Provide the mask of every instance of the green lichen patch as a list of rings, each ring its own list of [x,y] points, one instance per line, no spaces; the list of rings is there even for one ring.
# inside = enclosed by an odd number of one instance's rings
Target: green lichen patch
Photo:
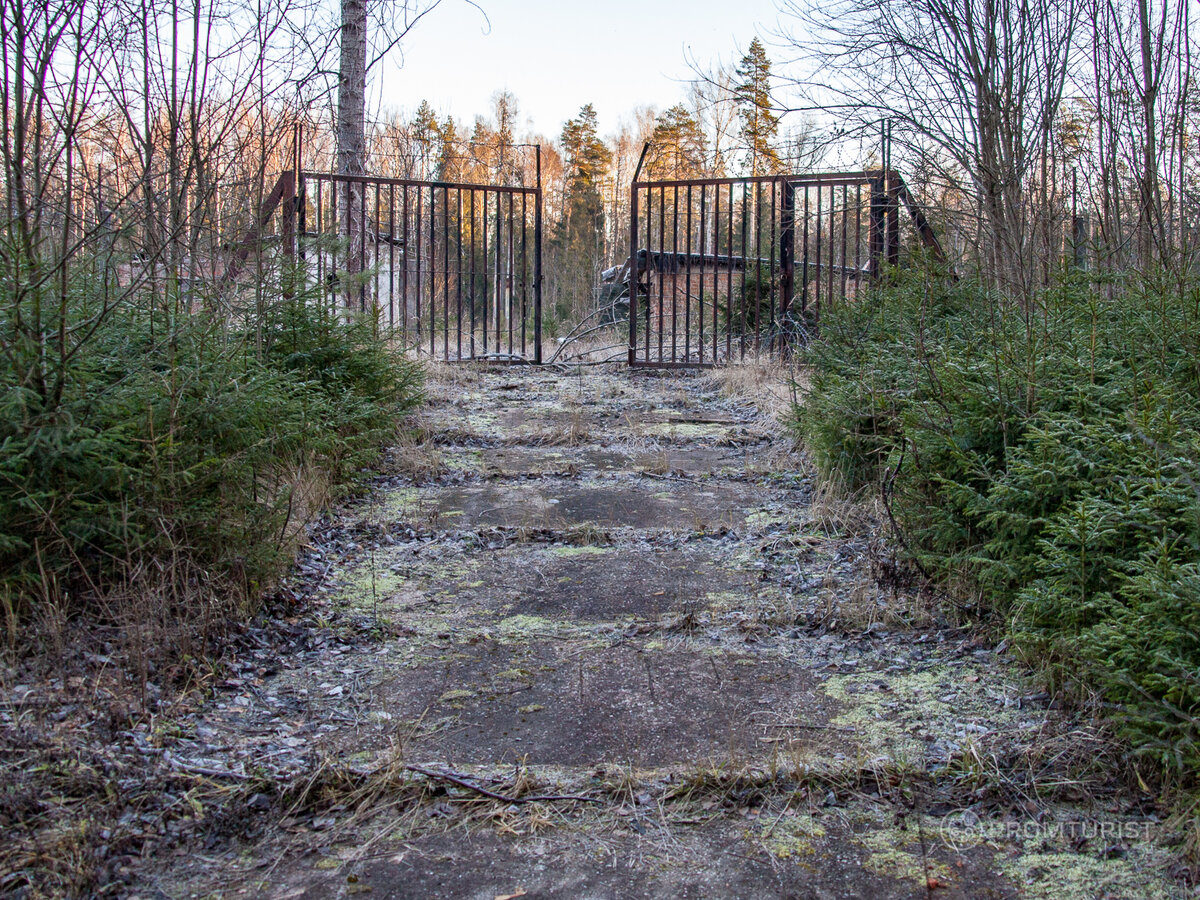
[[[563,546],[550,548],[547,552],[556,557],[565,558],[597,556],[602,556],[611,552],[613,548],[606,546]]]
[[[809,812],[795,813],[788,809],[773,821],[765,824],[760,828],[758,838],[773,856],[781,860],[804,860],[817,854],[817,844],[827,833],[825,827]]]
[[[869,852],[863,863],[864,868],[888,877],[922,886],[951,884],[953,877],[950,867],[932,857],[923,830],[911,823],[904,828],[879,825],[858,836],[858,841]]]
[[[703,424],[672,422],[642,424],[638,428],[639,432],[648,436],[659,437],[677,441],[706,439],[717,441],[723,438],[727,438],[731,430],[730,426],[715,424]]]
[[[859,754],[907,763],[921,763],[929,757],[953,752],[953,748],[977,741],[1001,728],[1020,732],[1023,718],[1034,724],[1040,717],[1035,713],[1023,713],[1014,706],[1006,706],[997,697],[1021,695],[1019,688],[994,671],[973,671],[966,665],[935,665],[921,671],[833,675],[823,684],[823,692],[845,709],[833,722],[851,733],[851,744]]]
[[[1093,854],[1064,852],[998,854],[995,861],[997,869],[1018,886],[1022,896],[1035,900],[1091,900],[1110,897],[1125,900],[1171,900],[1180,896],[1179,887],[1165,878],[1164,861],[1159,853],[1134,852],[1105,859]]]

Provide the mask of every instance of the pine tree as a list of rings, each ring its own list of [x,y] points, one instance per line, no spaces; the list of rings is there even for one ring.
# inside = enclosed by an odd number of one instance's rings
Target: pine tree
[[[581,312],[590,302],[593,282],[602,260],[604,248],[604,214],[602,186],[612,160],[611,149],[599,138],[596,111],[589,103],[581,109],[578,117],[565,123],[560,140],[565,162],[566,183],[563,214],[552,238],[552,250],[567,276],[564,281],[562,294],[557,300],[557,311],[561,316]]]
[[[454,179],[458,176],[459,162],[458,133],[457,126],[453,118],[447,115],[443,120],[438,129],[440,140],[440,146],[438,162],[438,179],[446,181]]]
[[[441,141],[441,128],[433,108],[427,101],[423,100],[415,113],[411,128],[415,146],[417,151],[417,177],[424,179],[433,177]]]
[[[747,173],[752,176],[781,173],[783,166],[776,145],[778,133],[778,118],[772,111],[770,80],[771,63],[762,44],[756,36],[735,70],[739,81],[737,88],[737,101],[742,122],[741,137],[746,156],[744,163]]]
[[[687,108],[680,104],[668,109],[657,118],[651,137],[654,153],[649,166],[650,175],[655,178],[682,178],[694,176],[702,171],[707,150],[707,140],[699,123]]]
[[[560,139],[566,162],[566,206],[563,224],[570,230],[590,234],[603,228],[603,210],[600,188],[612,158],[611,151],[598,136],[596,112],[591,104],[587,104],[580,111],[579,117],[566,122]]]
[[[496,154],[495,164],[497,177],[502,184],[516,184],[520,182],[519,162],[515,148],[515,132],[514,127],[518,114],[517,100],[513,94],[507,91],[500,91],[493,96],[496,130],[495,134]]]

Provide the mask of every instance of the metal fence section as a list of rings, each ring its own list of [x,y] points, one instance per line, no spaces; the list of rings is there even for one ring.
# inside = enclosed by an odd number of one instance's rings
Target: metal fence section
[[[630,366],[673,367],[706,366],[741,359],[750,354],[782,352],[818,328],[822,311],[856,297],[885,264],[896,264],[900,255],[900,205],[907,204],[921,241],[940,254],[937,240],[897,173],[886,170],[856,172],[660,181],[633,181],[631,192],[630,255],[621,271],[630,286],[629,359]]]
[[[412,346],[446,361],[478,359],[541,363],[541,300],[542,200],[539,151],[536,187],[422,181],[301,171],[296,195],[297,250],[307,285],[333,308],[375,313],[381,326]]]

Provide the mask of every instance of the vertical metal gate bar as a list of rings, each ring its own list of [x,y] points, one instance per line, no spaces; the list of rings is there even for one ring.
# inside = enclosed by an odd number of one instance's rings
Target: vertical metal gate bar
[[[374,263],[373,267],[374,289],[374,309],[375,328],[380,327],[382,320],[380,313],[380,268],[380,223],[381,219],[380,202],[380,185],[376,182],[374,186],[375,200],[375,212],[373,224],[374,244]]]
[[[859,183],[856,187],[855,204],[855,242],[854,259],[855,277],[854,286],[856,299],[858,299],[862,275],[861,252],[861,223],[862,201],[862,187]]]
[[[671,267],[672,279],[671,312],[671,362],[677,361],[678,355],[677,347],[678,291],[679,258],[678,249],[678,230],[679,220],[678,197],[678,186],[673,186],[672,213],[672,263]]]
[[[395,185],[391,184],[389,188],[388,215],[389,240],[388,251],[388,309],[389,331],[394,337],[395,325],[395,293],[396,289],[395,262],[397,239],[395,224]]]
[[[841,264],[840,301],[845,302],[847,294],[847,260],[849,207],[848,206],[848,186],[843,184],[842,188],[841,231]]]
[[[646,271],[645,314],[645,362],[650,362],[651,338],[651,330],[650,326],[653,301],[652,244],[653,206],[653,190],[647,187],[646,198]]]
[[[329,232],[331,236],[327,277],[326,284],[328,293],[330,297],[330,314],[335,316],[337,312],[340,292],[340,277],[338,271],[338,250],[341,244],[341,228],[337,212],[338,202],[338,187],[337,182],[330,180],[329,185]]]
[[[801,314],[806,316],[808,308],[810,252],[809,234],[810,226],[810,189],[806,184],[804,188],[803,237],[803,254],[801,308]]]
[[[691,304],[693,241],[692,218],[693,209],[692,185],[688,184],[686,194],[687,210],[685,228],[686,232],[685,247],[686,256],[684,300],[685,304],[684,329],[684,360],[689,363],[691,359]]]
[[[456,190],[456,256],[455,279],[456,311],[456,357],[460,362],[463,357],[463,296],[462,283],[463,261],[462,255],[463,223],[463,210],[462,195],[463,189],[460,185]]]
[[[771,190],[769,256],[770,254],[768,292],[769,306],[768,339],[768,351],[773,350],[777,325],[777,309],[778,299],[776,287],[777,216],[777,193],[778,181],[772,180],[770,184]]]
[[[358,298],[359,313],[366,313],[367,280],[365,274],[366,197],[361,185],[347,179],[348,203],[348,212],[357,212],[357,220],[353,222],[350,230],[352,251],[348,263],[348,268],[353,279]]]
[[[514,196],[512,192],[508,192],[508,257],[506,262],[507,274],[505,283],[507,296],[506,307],[508,318],[508,352],[511,357],[514,351],[513,320],[514,298],[513,282],[514,274],[514,227],[515,223],[514,214]]]
[[[635,178],[630,190],[630,247],[627,278],[629,299],[629,329],[628,364],[632,367],[636,362],[638,299],[638,295],[640,283],[638,253],[638,229],[639,207],[638,186]]]
[[[541,144],[536,147],[536,184],[535,207],[534,264],[534,362],[539,366],[542,362],[542,208],[543,202],[541,164]]]
[[[522,356],[526,355],[527,309],[527,293],[529,277],[528,244],[528,216],[527,205],[528,195],[522,192],[521,199],[521,236],[521,352]]]
[[[815,284],[814,321],[819,322],[821,310],[821,283],[823,274],[821,266],[823,262],[822,249],[823,209],[823,185],[818,184],[816,188],[816,236],[815,255],[816,263]]]
[[[343,292],[345,258],[343,254],[348,256],[349,242],[342,232],[349,234],[349,227],[342,221],[344,212],[348,213],[348,208],[344,207],[339,199],[340,183],[331,181],[330,186],[331,201],[330,215],[333,243],[330,259],[330,268],[332,276],[331,291],[334,311],[339,310],[339,305],[346,302]]]
[[[470,229],[468,301],[470,309],[470,334],[469,345],[471,358],[475,358],[476,352],[475,344],[477,327],[476,318],[476,272],[475,267],[477,236],[475,208],[476,190],[472,189],[469,194],[469,209]]]
[[[734,197],[734,185],[730,182],[728,197],[727,220],[727,251],[726,255],[727,283],[725,336],[726,350],[726,360],[732,357],[732,323],[734,318],[733,269],[734,254],[733,249],[734,232],[733,223]]]
[[[482,288],[482,306],[480,318],[482,326],[482,353],[486,357],[488,353],[489,307],[489,294],[488,271],[489,264],[488,245],[488,189],[483,189],[482,194],[482,201],[480,215],[481,232],[482,236],[481,245],[481,272],[483,281]]]
[[[834,292],[834,256],[836,244],[835,218],[836,196],[835,186],[829,185],[829,220],[827,238],[829,261],[826,273],[827,288],[826,293],[826,306],[832,310],[835,303]]]
[[[699,362],[702,366],[704,362],[705,341],[704,336],[705,313],[703,301],[705,288],[706,256],[707,233],[706,228],[706,203],[707,191],[706,186],[700,184],[700,203],[698,233],[699,243],[699,266],[697,300],[697,312],[698,336],[697,345]]]
[[[437,267],[437,236],[436,221],[437,217],[436,186],[431,184],[429,190],[429,292],[427,305],[429,322],[430,352],[431,357],[436,355],[436,339],[437,285],[436,281]]]
[[[442,255],[443,261],[443,283],[442,287],[443,299],[443,360],[450,361],[449,346],[450,308],[449,296],[450,292],[449,265],[450,232],[449,223],[450,216],[449,187],[444,185],[442,206],[443,228]]]
[[[314,179],[316,191],[315,208],[317,235],[316,245],[317,253],[317,291],[318,303],[324,305],[326,301],[327,285],[326,277],[325,250],[323,244],[324,232],[324,221],[323,182],[318,179]]]
[[[307,181],[302,172],[298,168],[297,173],[298,182],[297,187],[297,254],[302,263],[307,260]],[[96,206],[97,228],[100,223],[99,219],[101,214],[100,207]],[[297,151],[299,167],[300,153]],[[300,269],[305,272],[305,266]]]
[[[795,220],[795,188],[791,181],[784,181],[783,189],[779,250],[780,258],[780,316],[783,329],[790,331],[790,319],[794,288]],[[785,333],[782,337],[781,350],[786,352],[790,335]]]
[[[406,344],[408,339],[408,271],[412,248],[409,232],[409,187],[405,184],[401,189],[402,196],[401,227],[402,238],[401,253],[402,263],[400,273],[400,305],[401,329]]]
[[[416,237],[414,283],[415,281],[415,302],[414,319],[415,331],[414,346],[419,347],[423,338],[422,323],[422,293],[423,289],[422,270],[422,244],[423,230],[421,226],[422,217],[423,195],[422,189],[418,186],[416,190],[413,230]]]
[[[502,270],[502,249],[503,245],[502,222],[502,193],[498,188],[496,192],[496,226],[494,276],[494,312],[495,318],[494,353],[498,356],[502,351],[502,303],[503,293]]]
[[[749,205],[749,198],[752,196],[749,185],[742,185],[742,293],[738,307],[739,316],[741,320],[738,330],[738,338],[739,346],[738,359],[745,359],[746,353],[746,301],[750,300],[746,294],[750,293],[746,289],[746,269],[750,269],[750,252],[746,244],[746,229],[749,225],[749,210],[745,207]]]
[[[714,186],[713,227],[713,261],[712,330],[712,352],[711,359],[714,366],[718,361],[718,318],[719,296],[719,241],[720,219],[720,198],[721,190],[719,186]]]
[[[663,360],[664,348],[664,307],[665,285],[664,257],[665,245],[665,187],[659,187],[659,219],[658,242],[658,286],[657,329],[658,359],[661,364]]]
[[[889,168],[885,173],[885,188],[887,219],[887,260],[890,266],[897,266],[899,262],[899,189],[898,178],[893,177],[894,173]],[[890,140],[891,130],[889,122],[889,165],[890,163]]]

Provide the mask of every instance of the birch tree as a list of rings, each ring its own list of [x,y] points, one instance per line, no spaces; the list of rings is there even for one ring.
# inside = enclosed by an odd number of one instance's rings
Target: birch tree
[[[1080,0],[845,0],[819,4],[810,0],[782,0],[783,17],[801,26],[781,36],[811,61],[811,70],[797,79],[814,103],[839,107],[861,134],[875,128],[881,117],[896,123],[896,138],[905,148],[938,162],[946,182],[963,182],[975,202],[979,225],[976,237],[977,258],[986,258],[985,272],[1012,294],[1027,299],[1036,285],[1032,242],[1038,231],[1028,219],[1029,189],[1039,163],[1047,157],[1055,119],[1062,103],[1081,8]]]

